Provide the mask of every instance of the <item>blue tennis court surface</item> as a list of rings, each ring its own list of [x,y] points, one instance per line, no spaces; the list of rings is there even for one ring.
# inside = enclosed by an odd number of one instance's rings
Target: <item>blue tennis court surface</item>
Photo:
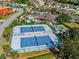
[[[29,32],[33,32],[32,28],[30,27],[20,27],[20,32],[22,33]]]
[[[32,26],[28,27],[21,27],[20,30],[21,33],[30,32],[36,32],[41,31],[45,31],[44,27],[42,26]]]
[[[60,48],[60,45],[58,39],[55,34],[56,33],[53,33],[51,29],[49,29],[51,28],[44,24],[38,24],[36,25],[27,25],[17,26],[13,28],[13,32],[12,36],[13,34],[11,42],[11,48],[14,50],[18,51],[20,53],[25,52],[29,52],[43,50],[50,48]]]
[[[55,44],[50,40],[52,39],[48,36],[40,36],[35,38],[37,38],[37,40],[38,44],[41,45],[45,45],[50,48]]]
[[[24,38],[21,38],[21,47],[25,47],[36,46],[37,45],[36,42],[35,37],[28,37]]]
[[[46,31],[45,30],[43,26],[32,26],[34,32],[42,31]]]
[[[36,46],[45,45],[49,48],[55,47],[54,48],[56,47],[54,43],[49,36],[37,36],[35,37],[31,37],[21,38],[21,48],[25,47]]]

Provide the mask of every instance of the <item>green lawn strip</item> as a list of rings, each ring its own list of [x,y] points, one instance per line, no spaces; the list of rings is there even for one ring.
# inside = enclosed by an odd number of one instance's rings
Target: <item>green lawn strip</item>
[[[73,27],[79,28],[79,24],[75,23],[71,23],[65,22],[64,24],[71,28],[75,28]]]
[[[28,58],[31,59],[46,59],[53,58],[53,54],[52,53],[48,53],[46,54],[34,57]]]
[[[11,49],[11,43],[13,32],[13,28],[10,28],[12,29],[10,32],[10,34],[9,45]]]

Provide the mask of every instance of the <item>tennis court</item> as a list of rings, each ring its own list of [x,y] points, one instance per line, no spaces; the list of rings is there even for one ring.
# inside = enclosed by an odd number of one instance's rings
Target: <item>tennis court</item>
[[[11,47],[12,49],[17,51],[20,52],[29,52],[43,50],[50,48],[58,48],[59,47],[59,43],[57,38],[55,34],[53,33],[52,32],[50,28],[46,25],[42,24],[44,25],[30,25],[24,26],[26,25],[22,26],[17,26],[13,28],[13,34],[11,42]]]
[[[20,30],[21,33],[29,32],[33,32],[32,28],[30,27],[21,27]]]
[[[44,31],[46,30],[42,27],[44,26],[32,26],[30,27],[21,27],[20,30],[21,33],[30,32],[36,32],[40,31]]]
[[[36,46],[45,45],[50,48],[56,47],[55,46],[55,45],[49,36],[39,36],[35,37],[31,37],[21,38],[21,48],[26,47]]]

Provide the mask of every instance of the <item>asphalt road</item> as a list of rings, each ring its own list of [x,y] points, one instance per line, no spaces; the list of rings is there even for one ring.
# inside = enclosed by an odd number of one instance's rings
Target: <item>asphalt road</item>
[[[13,15],[7,19],[6,20],[5,22],[0,25],[0,43],[1,45],[2,37],[1,38],[2,35],[5,27],[6,27],[14,20],[19,16],[22,14],[24,13],[22,12],[24,12],[22,8],[19,8],[17,13]]]

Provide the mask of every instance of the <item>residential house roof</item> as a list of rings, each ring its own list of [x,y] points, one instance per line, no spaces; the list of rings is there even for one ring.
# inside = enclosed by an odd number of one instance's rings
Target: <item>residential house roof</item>
[[[38,16],[39,19],[45,19],[50,21],[54,21],[55,20],[57,16],[55,15],[53,15],[49,13],[43,13],[43,14]]]

